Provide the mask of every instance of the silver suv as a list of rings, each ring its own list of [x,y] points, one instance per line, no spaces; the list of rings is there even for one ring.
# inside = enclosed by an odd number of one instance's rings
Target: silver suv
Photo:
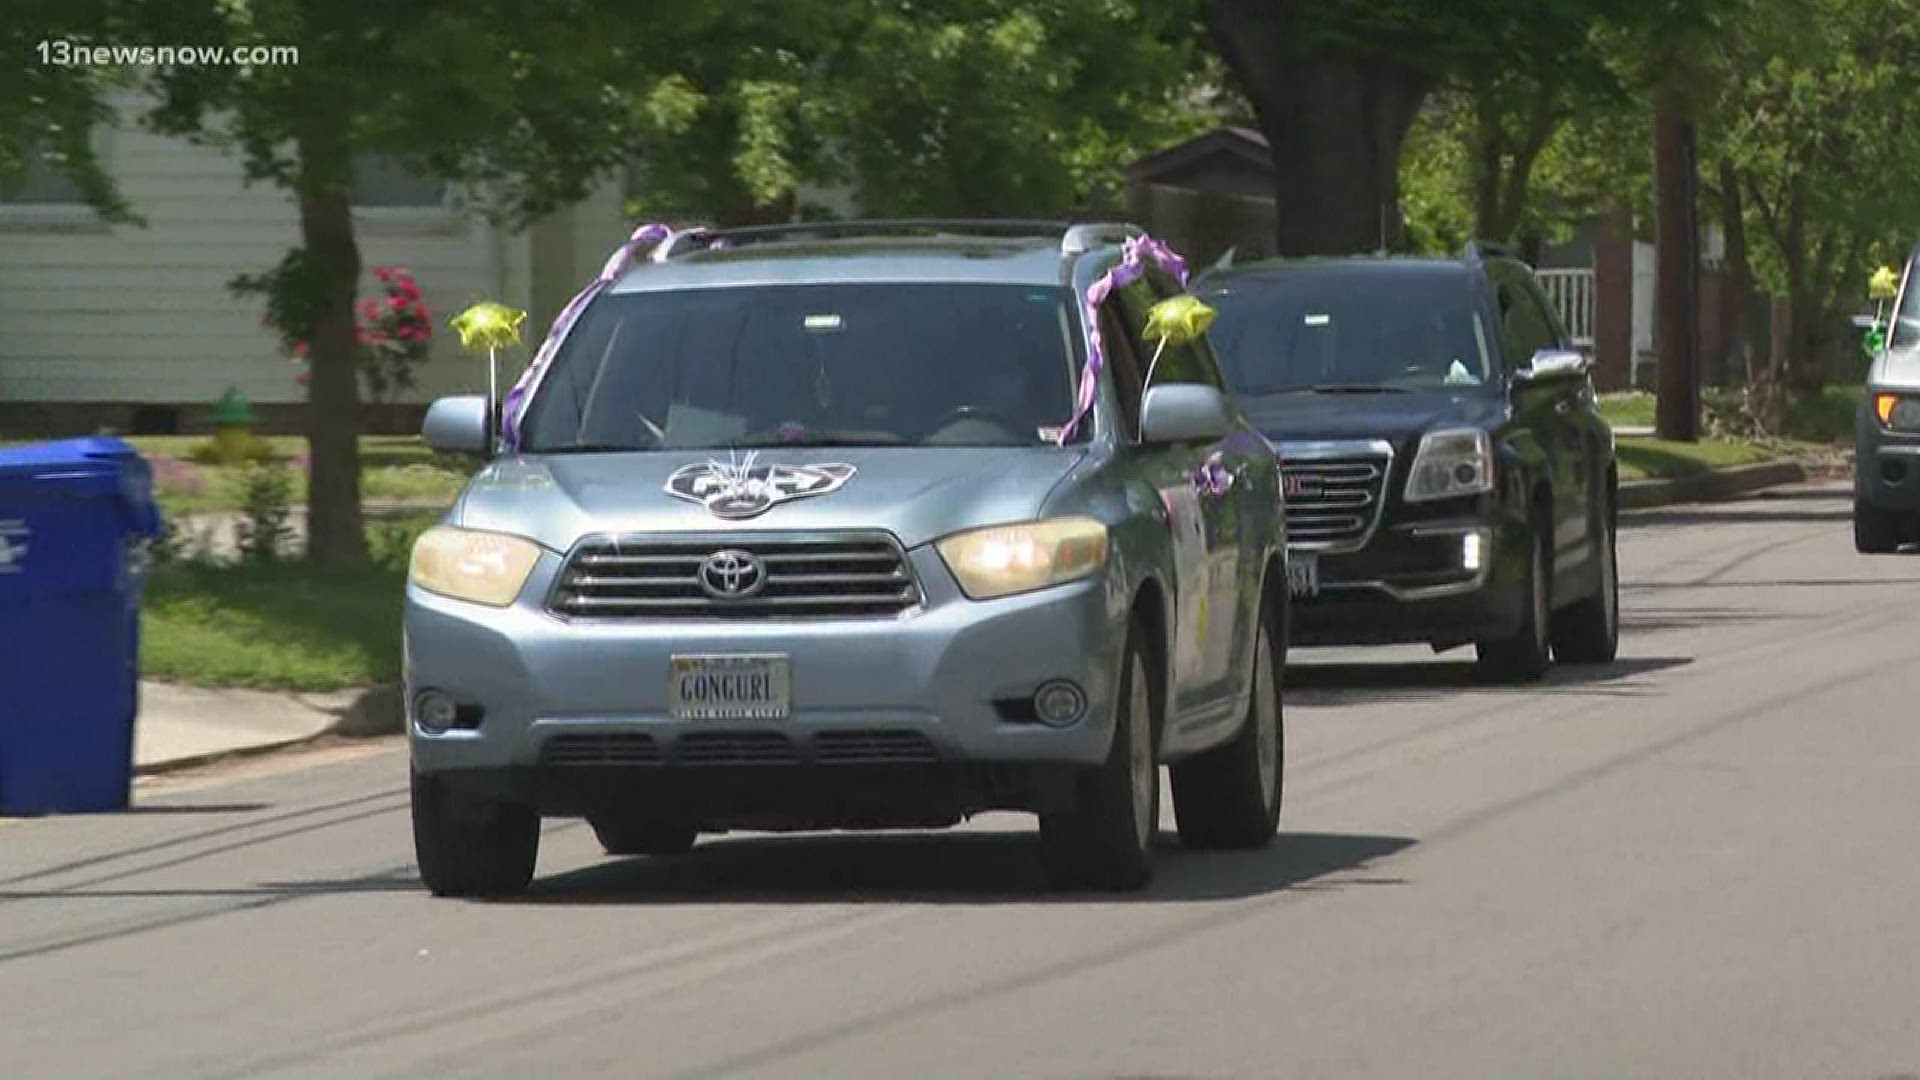
[[[485,397],[444,398],[430,408],[424,434],[436,449],[491,457],[414,553],[404,617],[414,833],[421,876],[436,895],[509,894],[531,882],[542,816],[584,816],[612,855],[686,853],[700,832],[944,827],[993,809],[1036,812],[1049,876],[1066,887],[1126,890],[1148,881],[1159,814],[1159,765],[1170,765],[1180,838],[1193,848],[1256,848],[1273,838],[1280,806],[1286,597],[1280,490],[1273,451],[1231,402],[1205,337],[1152,338],[1148,312],[1185,293],[1180,260],[1131,227],[1020,222],[879,222],[650,234],[569,310],[500,416]]]

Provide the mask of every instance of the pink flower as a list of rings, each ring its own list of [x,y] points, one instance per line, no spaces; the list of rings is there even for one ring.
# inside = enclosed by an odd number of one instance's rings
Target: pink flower
[[[391,268],[385,267],[378,267],[373,270],[373,276],[378,280],[385,282],[390,282],[393,278],[394,272]]]
[[[309,385],[311,376],[309,371],[304,370],[296,374],[295,379],[297,384],[304,387]]]
[[[398,294],[389,295],[389,306],[396,311],[403,309],[408,306],[406,297]]]
[[[360,302],[358,309],[362,318],[370,320],[378,316],[379,310],[377,302],[372,299],[365,299]]]
[[[303,340],[293,345],[293,352],[296,357],[303,357],[307,356],[309,349],[309,344]]]
[[[364,345],[369,344],[373,339],[373,335],[369,331],[364,328],[356,328],[355,337],[356,343]]]

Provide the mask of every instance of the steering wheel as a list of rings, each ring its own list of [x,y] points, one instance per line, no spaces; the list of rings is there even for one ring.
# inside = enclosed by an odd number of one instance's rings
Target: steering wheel
[[[1015,432],[1019,429],[1005,414],[999,411],[969,404],[959,406],[949,411],[931,430],[935,432],[942,431],[962,421],[971,420],[991,422],[1008,432]]]

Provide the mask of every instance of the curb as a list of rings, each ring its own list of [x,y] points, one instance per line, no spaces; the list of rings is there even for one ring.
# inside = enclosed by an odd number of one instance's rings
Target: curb
[[[399,687],[391,685],[368,687],[325,728],[312,734],[255,745],[212,751],[133,766],[134,777],[157,776],[211,765],[261,757],[325,741],[342,739],[356,741],[400,734],[405,731],[404,707]]]
[[[1771,487],[1801,482],[1808,478],[1808,472],[1801,463],[1792,461],[1774,461],[1727,469],[1714,470],[1677,478],[1634,481],[1619,486],[1619,506],[1622,510],[1651,508],[1681,503],[1717,501],[1733,498]]]
[[[215,764],[261,757],[314,743],[336,735],[335,731],[330,728],[314,735],[229,750],[221,750],[134,766],[132,774],[135,778],[159,776]]]

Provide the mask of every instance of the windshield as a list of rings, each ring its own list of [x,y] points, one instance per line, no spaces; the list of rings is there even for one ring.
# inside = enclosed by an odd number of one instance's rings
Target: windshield
[[[1364,273],[1345,268],[1324,274],[1305,269],[1277,274],[1230,279],[1203,291],[1219,313],[1209,336],[1233,391],[1242,397],[1309,391],[1469,390],[1489,384],[1492,367],[1487,336],[1474,305],[1466,273],[1418,273],[1396,268]]]
[[[998,284],[888,284],[781,285],[603,295],[581,316],[527,411],[523,431],[527,452],[726,448],[765,445],[1039,445],[1044,427],[1061,425],[1072,412],[1071,387],[1077,359],[1070,293],[1066,289]]]
[[[1910,268],[1893,326],[1888,331],[1888,349],[1893,350],[1910,350],[1920,346],[1920,296]]]

